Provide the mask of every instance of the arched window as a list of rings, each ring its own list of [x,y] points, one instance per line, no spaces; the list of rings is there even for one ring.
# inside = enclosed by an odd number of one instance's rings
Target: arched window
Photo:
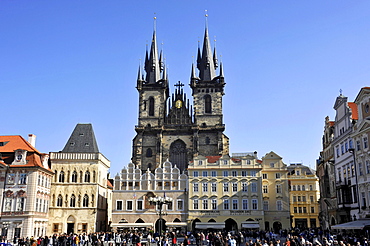
[[[152,157],[152,149],[150,148],[148,148],[146,152],[146,157]]]
[[[95,184],[96,180],[96,173],[97,172],[93,171],[93,181]]]
[[[187,160],[187,153],[186,144],[181,140],[175,140],[170,146],[170,162],[175,165],[182,171],[186,170],[188,161]]]
[[[89,198],[87,194],[85,194],[83,198],[83,207],[88,207],[89,202]]]
[[[209,95],[205,95],[204,98],[204,103],[205,113],[211,113],[212,109],[212,107],[211,96]]]
[[[71,182],[72,182],[76,183],[77,181],[77,172],[75,171],[73,171],[71,178]]]
[[[148,163],[148,165],[147,166],[150,171],[152,168],[152,163]]]
[[[154,116],[155,102],[153,97],[150,97],[149,100],[149,116]]]
[[[84,182],[90,182],[90,172],[88,171],[85,172],[85,177]]]
[[[57,207],[62,207],[63,203],[63,200],[62,195],[59,195],[57,199]]]
[[[84,172],[80,171],[80,176],[79,174],[80,180],[79,182],[82,183],[83,181],[83,173]]]
[[[70,199],[70,207],[75,207],[76,205],[76,198],[74,194],[73,193]]]
[[[56,169],[54,172],[55,177],[54,175],[54,178],[55,182],[58,182],[58,172]]]
[[[59,182],[64,183],[65,178],[64,171],[61,171],[59,175]]]

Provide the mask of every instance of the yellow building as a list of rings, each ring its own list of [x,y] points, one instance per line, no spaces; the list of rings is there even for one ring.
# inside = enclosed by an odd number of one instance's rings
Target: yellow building
[[[256,156],[257,152],[251,153],[240,154],[234,158],[227,155],[223,156],[198,156],[188,165],[189,185],[189,215],[188,219],[189,225],[189,230],[208,229],[225,229],[229,231],[241,230],[244,228],[254,229],[263,228],[264,222],[264,213],[262,205],[261,186],[261,165]]]
[[[290,229],[289,194],[288,180],[287,173],[287,166],[283,162],[281,157],[275,153],[271,151],[265,155],[262,159],[262,186],[263,202],[263,206],[265,217],[265,222],[264,229],[273,231],[278,232],[282,229]]]
[[[319,222],[318,218],[319,214],[319,180],[315,173],[315,171],[308,167],[303,165],[300,162],[295,164],[291,164],[288,168],[288,177],[290,185],[290,208],[292,219],[292,228],[298,228],[302,229],[309,228],[314,228],[319,226]]]

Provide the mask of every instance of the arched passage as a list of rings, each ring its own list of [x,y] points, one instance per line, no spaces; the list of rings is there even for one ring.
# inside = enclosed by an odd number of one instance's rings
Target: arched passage
[[[166,227],[166,221],[163,219],[158,219],[155,224],[155,231],[159,233],[161,235],[163,235],[167,228]]]
[[[67,219],[67,232],[68,234],[73,233],[74,233],[75,221],[75,220],[74,216],[70,215]]]
[[[276,222],[273,223],[273,229],[275,233],[277,233],[282,229],[282,225],[281,222],[276,221]]]
[[[235,231],[235,233],[238,229],[238,227],[236,221],[234,219],[228,218],[230,219],[225,220],[225,227],[226,231],[230,232],[231,231]]]

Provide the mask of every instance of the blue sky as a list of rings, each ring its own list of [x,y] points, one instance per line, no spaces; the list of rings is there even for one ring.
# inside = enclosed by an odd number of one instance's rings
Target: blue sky
[[[370,1],[233,1],[120,1],[116,0],[104,1],[93,0],[85,1],[66,0],[62,1],[37,0],[31,1],[1,0],[0,5],[0,54],[1,116],[0,135],[21,135],[26,138],[29,133],[37,135],[36,147],[42,152],[61,151],[77,123],[92,123],[100,150],[111,162],[111,174],[115,174],[130,161],[132,140],[135,135],[134,127],[137,123],[138,105],[138,95],[136,88],[137,71],[153,32],[153,16],[157,17],[157,39],[165,55],[171,86],[178,81],[188,85],[191,65],[197,50],[198,40],[202,40],[205,26],[204,12],[208,10],[209,35],[216,40],[217,51],[223,63],[226,84],[224,100],[224,119],[231,153],[257,151],[260,158],[268,152],[273,151],[282,156],[285,163],[301,162],[314,168],[320,150],[325,116],[335,117],[333,106],[340,89],[352,102],[362,86],[369,86],[370,76]],[[191,93],[186,85],[185,91],[190,97]]]

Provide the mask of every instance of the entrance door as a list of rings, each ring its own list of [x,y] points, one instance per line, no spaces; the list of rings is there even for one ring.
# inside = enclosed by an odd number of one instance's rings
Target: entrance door
[[[74,223],[67,223],[67,232],[68,234],[73,233],[74,233]]]

